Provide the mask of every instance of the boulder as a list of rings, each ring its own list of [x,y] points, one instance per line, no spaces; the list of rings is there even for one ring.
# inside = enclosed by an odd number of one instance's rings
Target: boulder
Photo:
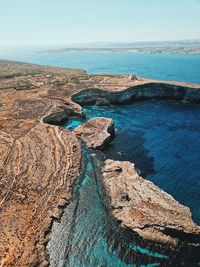
[[[88,148],[99,149],[101,150],[106,148],[112,141],[115,135],[115,132],[114,123],[112,119],[100,117],[97,117],[86,122],[86,123],[79,126],[74,129],[74,131],[86,145]]]

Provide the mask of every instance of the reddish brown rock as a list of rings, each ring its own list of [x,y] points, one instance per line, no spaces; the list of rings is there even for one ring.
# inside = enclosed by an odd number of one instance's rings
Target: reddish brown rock
[[[126,227],[131,229],[144,239],[160,243],[169,244],[175,247],[179,246],[179,241],[200,242],[200,227],[194,224],[192,220],[190,209],[178,203],[173,197],[162,190],[151,182],[140,177],[133,164],[129,162],[124,162],[109,160],[107,160],[103,168],[103,180],[108,197],[109,196],[112,214],[114,218],[120,221],[122,227]]]
[[[48,256],[45,248],[50,235],[52,220],[61,218],[64,206],[68,203],[72,196],[72,190],[74,182],[78,178],[81,158],[81,150],[80,145],[75,135],[61,128],[34,121],[6,120],[0,120],[0,215],[0,266],[46,266],[48,263]]]
[[[79,126],[74,129],[74,131],[86,145],[88,148],[99,149],[104,149],[110,144],[113,139],[115,135],[115,132],[114,123],[112,119],[100,117],[97,117],[86,122],[86,123]]]

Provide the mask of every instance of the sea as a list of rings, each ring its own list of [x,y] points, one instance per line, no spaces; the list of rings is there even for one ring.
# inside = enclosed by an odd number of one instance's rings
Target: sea
[[[42,52],[45,48],[36,47],[34,48],[21,47],[16,49],[0,47],[0,58],[15,60],[32,63],[53,66],[72,68],[81,68],[92,74],[99,73],[122,74],[135,74],[142,77],[165,80],[195,83],[200,83],[200,55],[170,54],[141,53],[125,52],[83,52],[77,51],[73,52]]]

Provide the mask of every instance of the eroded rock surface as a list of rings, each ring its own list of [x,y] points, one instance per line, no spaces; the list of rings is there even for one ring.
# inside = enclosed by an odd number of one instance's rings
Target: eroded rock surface
[[[53,219],[59,219],[63,211],[63,207],[68,203],[72,196],[72,191],[75,180],[78,178],[81,158],[81,150],[79,141],[74,134],[59,127],[52,126],[35,121],[7,120],[0,120],[0,226],[0,266],[48,266],[48,256],[46,252],[46,244],[50,236],[51,227]]]
[[[144,80],[140,79],[135,81],[130,80],[128,86],[130,87],[122,88],[109,88],[109,90],[105,89],[101,87],[97,88],[88,88],[80,91],[76,93],[72,96],[72,100],[77,103],[83,105],[89,105],[94,104],[99,105],[99,103],[107,101],[106,105],[110,104],[114,105],[118,105],[129,104],[139,101],[156,99],[160,99],[185,101],[195,103],[200,103],[200,86],[196,85],[181,83],[169,82],[150,80]]]
[[[193,223],[190,210],[186,207],[178,203],[173,197],[162,190],[151,182],[140,177],[137,171],[132,163],[124,161],[124,162],[109,160],[107,160],[104,165],[102,172],[103,180],[105,188],[110,200],[111,211],[115,219],[119,220],[122,226],[130,228],[140,236],[146,240],[154,241],[159,243],[168,244],[177,247],[181,241],[184,242],[200,243],[200,227],[199,227]]]
[[[98,117],[97,117],[86,122],[86,123],[79,126],[74,129],[74,131],[81,139],[86,145],[88,148],[99,149],[105,149],[112,141],[115,135],[115,129],[113,120],[108,118]]]

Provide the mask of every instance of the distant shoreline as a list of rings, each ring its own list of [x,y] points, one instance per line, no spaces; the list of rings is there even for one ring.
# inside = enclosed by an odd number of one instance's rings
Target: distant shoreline
[[[95,43],[91,44],[87,44],[87,48],[86,46],[74,47],[72,46],[59,49],[53,49],[42,51],[38,51],[35,53],[45,53],[52,54],[70,52],[99,52],[122,53],[149,53],[162,54],[166,53],[171,54],[192,54],[196,55],[200,54],[200,40],[191,40],[189,41],[178,41],[148,42],[126,43],[106,43],[102,44]]]
[[[191,49],[192,48],[174,48],[166,49],[168,48],[163,49],[159,48],[155,49],[156,48],[152,49],[145,48],[147,49],[141,48],[94,48],[72,48],[56,49],[54,50],[38,51],[34,53],[39,54],[61,54],[67,52],[87,52],[106,53],[140,53],[159,54],[177,54],[196,55],[200,55],[200,47],[199,47]]]

